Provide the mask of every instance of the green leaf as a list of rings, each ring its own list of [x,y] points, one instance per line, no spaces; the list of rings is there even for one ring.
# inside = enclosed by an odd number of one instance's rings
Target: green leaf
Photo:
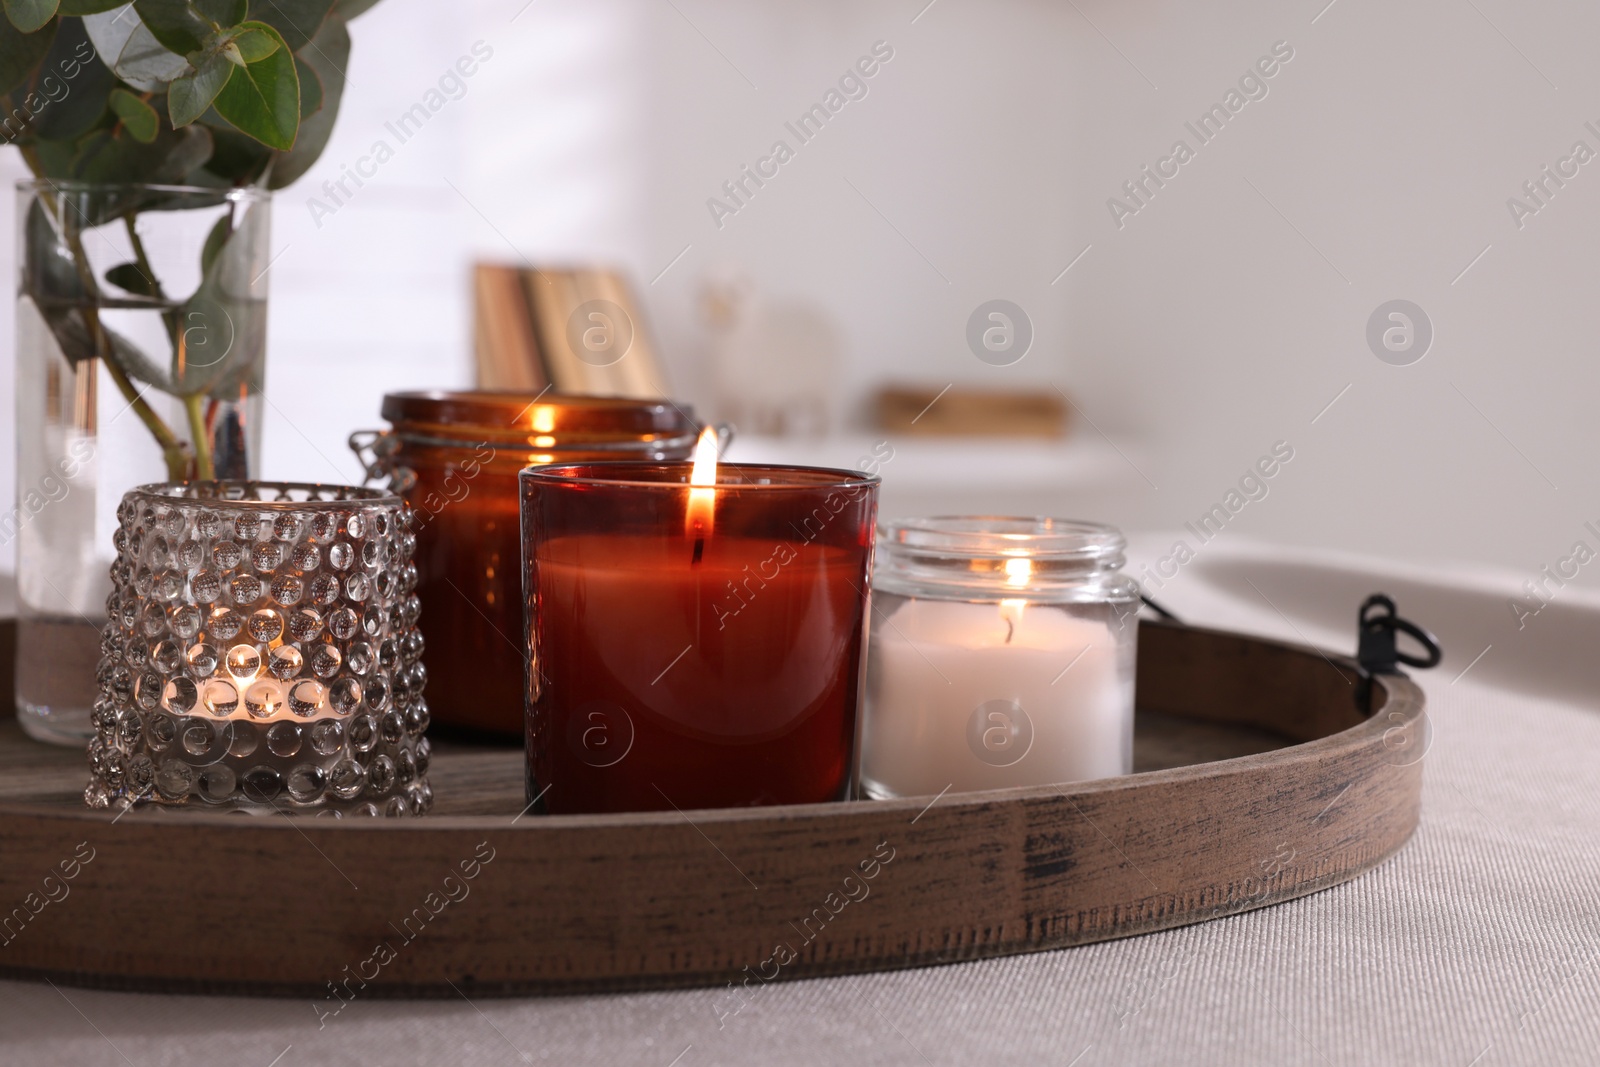
[[[208,48],[225,28],[233,26],[245,17],[248,0],[134,0],[134,7],[141,20],[164,47],[181,56]]]
[[[211,119],[202,119],[202,123],[207,123],[214,141],[214,151],[206,165],[205,171],[223,180],[229,185],[252,185],[258,183],[279,154],[256,140],[226,125],[209,125]],[[217,115],[217,123],[224,121]]]
[[[141,23],[136,26],[113,65],[114,72],[127,83],[144,92],[155,92],[164,89],[170,82],[183,75],[190,67],[184,57],[171,51],[158,41],[148,26]]]
[[[268,180],[270,189],[283,189],[305,174],[322,154],[330,138],[337,117],[345,83],[343,73],[348,67],[351,43],[345,21],[336,13],[328,18],[316,37],[302,55],[303,60],[316,74],[322,89],[322,106],[302,122],[294,149],[275,162]]]
[[[203,244],[201,256],[201,267],[202,275],[208,275],[212,270],[213,265],[233,231],[231,213],[225,213],[217,219]]]
[[[81,308],[41,307],[40,310],[64,356],[73,363],[97,355],[92,335]],[[129,375],[167,393],[172,391],[172,384],[167,374],[131,340],[102,322],[100,327],[118,362]]]
[[[226,214],[219,218],[207,237],[201,255],[201,281],[195,292],[183,303],[175,317],[183,346],[182,359],[175,347],[171,376],[180,394],[207,392],[215,396],[236,395],[241,382],[258,383],[266,329],[266,305],[259,281],[262,273],[268,221],[265,212],[249,209],[240,215]]]
[[[58,229],[58,222],[45,212],[45,205],[36,199],[22,231],[21,293],[32,301],[68,363],[78,363],[100,355],[83,310],[100,297],[86,288],[69,251],[71,240],[83,241],[83,231],[104,221],[80,221],[76,212],[61,220],[67,230]],[[166,391],[172,388],[166,372],[126,337],[101,322],[98,329],[120,364],[134,377]],[[113,267],[109,274],[120,274],[122,267]]]
[[[85,303],[89,297],[59,227],[41,200],[36,199],[31,205],[23,229],[19,283],[21,291],[32,298],[40,308]]]
[[[56,15],[58,0],[4,0],[4,9],[7,17],[11,24],[23,33],[33,33],[45,26]]]
[[[248,0],[188,0],[189,5],[204,19],[221,27],[232,27],[247,18]]]
[[[336,13],[347,21],[355,18],[374,6],[379,0],[336,0],[335,9]]]
[[[227,82],[215,98],[214,106],[219,114],[237,129],[272,148],[286,151],[293,147],[299,125],[300,93],[294,58],[284,45],[278,31],[264,23],[246,22],[240,28],[258,30],[275,38],[280,47],[264,58],[243,67],[234,67]]]
[[[98,122],[106,110],[107,95],[115,83],[112,73],[96,59],[80,18],[60,20],[59,29],[48,52],[28,79],[7,97],[0,98],[0,132],[17,139],[72,141],[84,134]],[[26,133],[19,128],[26,124]]]
[[[59,13],[64,16],[83,16],[110,11],[125,5],[128,0],[61,0],[59,9]]]
[[[82,311],[99,297],[89,291],[79,273],[70,249],[72,239],[81,242],[83,230],[96,223],[82,223],[74,212],[62,221],[64,231],[45,209],[43,203],[34,201],[24,227],[19,293],[29,298],[44,319],[64,356],[73,364],[97,355],[94,337]],[[141,380],[161,385],[167,374],[127,339],[101,323],[102,333],[124,367]]]
[[[210,131],[201,125],[191,125],[180,130],[160,129],[153,143],[145,144],[111,130],[97,130],[85,138],[73,163],[73,177],[87,181],[110,183],[136,183],[183,184],[191,171],[205,164],[212,154],[213,143]]]
[[[233,38],[231,42],[238,51],[241,60],[246,65],[265,59],[280,47],[280,37],[258,30],[247,30]]]
[[[334,0],[251,0],[248,18],[269,24],[279,31],[286,45],[292,52],[299,53],[317,33],[334,6]]]
[[[200,118],[210,106],[231,74],[232,66],[224,55],[219,53],[202,60],[194,74],[174,80],[168,90],[169,117],[174,128],[184,127]]]
[[[158,297],[158,285],[135,262],[126,262],[111,268],[105,272],[105,277],[108,282],[132,294],[149,298]]]
[[[153,143],[160,129],[160,116],[149,103],[127,90],[117,88],[110,93],[108,102],[113,111],[118,115],[125,130],[136,140],[145,144]]]
[[[129,3],[115,10],[83,16],[81,22],[97,54],[108,67],[113,66],[135,29],[142,25],[137,14]]]
[[[34,33],[23,33],[8,19],[0,20],[0,92],[9,93],[27,80],[39,62],[49,51],[56,35],[58,23],[51,23]]]
[[[31,146],[37,160],[40,172],[45,177],[60,180],[72,177],[72,165],[77,150],[76,141],[35,140]]]
[[[301,103],[300,114],[302,122],[322,108],[324,93],[320,78],[313,67],[296,55],[296,66],[301,92]]]

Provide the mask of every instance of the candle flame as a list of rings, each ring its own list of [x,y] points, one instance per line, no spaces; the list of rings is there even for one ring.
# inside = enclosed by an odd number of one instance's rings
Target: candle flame
[[[691,486],[686,521],[686,531],[692,536],[703,538],[711,532],[714,520],[715,490],[718,458],[716,429],[708,426],[701,432],[694,451],[690,480]]]
[[[1025,557],[1011,557],[1004,562],[1005,580],[1007,586],[1015,588],[1027,587],[1033,570],[1031,560]],[[1006,598],[1001,600],[1001,616],[1007,627],[1006,643],[1010,643],[1021,620],[1027,603],[1025,598]]]
[[[709,426],[704,428],[698,438],[694,453],[690,484],[694,486],[712,486],[716,484],[718,454],[716,429]]]

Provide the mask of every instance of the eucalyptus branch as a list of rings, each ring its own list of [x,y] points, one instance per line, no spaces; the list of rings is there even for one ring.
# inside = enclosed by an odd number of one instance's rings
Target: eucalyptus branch
[[[231,370],[188,374],[185,328],[194,299],[161,313],[174,357],[173,383],[130,342],[101,319],[101,286],[83,249],[82,228],[61,213],[75,207],[52,182],[71,181],[98,187],[284,188],[305,174],[328,144],[345,86],[350,49],[348,23],[378,0],[217,0],[119,5],[113,0],[5,0],[0,15],[0,97],[12,114],[0,134],[20,149],[39,184],[39,209],[51,212],[73,270],[50,268],[50,279],[65,284],[61,295],[42,287],[31,294],[69,361],[98,358],[161,448],[172,479],[214,470],[217,463],[204,429],[206,401]],[[106,281],[167,304],[136,226],[136,214],[147,206],[136,199],[120,212],[143,283],[126,274],[109,274]],[[194,438],[193,451],[148,403],[142,389],[174,391],[205,379],[209,386],[181,397]],[[221,250],[221,243],[202,250],[202,275]],[[71,102],[45,88],[70,82]],[[252,322],[249,337],[260,338],[263,323]],[[152,210],[180,210],[175,199]],[[233,295],[205,292],[214,303]],[[115,221],[97,214],[92,226]]]
[[[198,393],[184,394],[182,398],[187,414],[191,437],[195,443],[196,477],[202,480],[210,480],[216,477],[210,446],[210,439],[203,408],[204,396]]]
[[[123,217],[125,228],[140,271],[150,286],[150,295],[159,300],[165,300],[165,295],[160,283],[151,265],[141,237],[138,232],[136,224],[136,215],[131,212]]]
[[[215,477],[210,438],[202,409],[203,396],[199,393],[180,394],[186,410],[194,456],[196,477],[207,480]],[[149,295],[156,300],[165,301],[165,293],[151,263],[136,224],[136,214],[130,212],[122,217],[134,256],[137,268],[148,284]],[[167,311],[162,314],[173,353],[180,356],[184,343],[178,311]]]

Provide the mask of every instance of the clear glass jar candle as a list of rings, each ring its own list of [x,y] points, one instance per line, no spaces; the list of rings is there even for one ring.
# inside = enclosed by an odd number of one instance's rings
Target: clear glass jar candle
[[[880,529],[873,578],[874,603],[859,750],[859,777],[864,795],[877,799],[1089,780],[1132,772],[1138,588],[1121,570],[1125,539],[1110,526],[1047,518],[945,517],[887,523]]]

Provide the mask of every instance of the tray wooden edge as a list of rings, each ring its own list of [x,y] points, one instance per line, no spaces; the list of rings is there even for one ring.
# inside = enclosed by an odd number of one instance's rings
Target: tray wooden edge
[[[1025,944],[976,942],[965,948],[924,951],[872,960],[808,961],[803,969],[781,974],[777,980],[790,981],[941,966],[1057,950],[1147,934],[1246,913],[1333,889],[1380,866],[1404,848],[1416,830],[1415,818],[1409,830],[1383,848],[1350,865],[1273,889],[1268,895],[1190,912],[1173,910],[1160,918],[1142,922],[1124,922],[1075,937],[1039,940]],[[453,999],[470,992],[473,997],[574,996],[703,988],[743,977],[732,969],[716,978],[700,972],[669,972],[596,978],[564,978],[553,981],[474,981],[469,971],[448,982],[442,976],[429,981],[377,983],[361,991],[363,997],[378,999]],[[0,978],[60,984],[101,991],[289,998],[321,996],[325,990],[314,981],[180,977],[112,973],[0,964]]]

